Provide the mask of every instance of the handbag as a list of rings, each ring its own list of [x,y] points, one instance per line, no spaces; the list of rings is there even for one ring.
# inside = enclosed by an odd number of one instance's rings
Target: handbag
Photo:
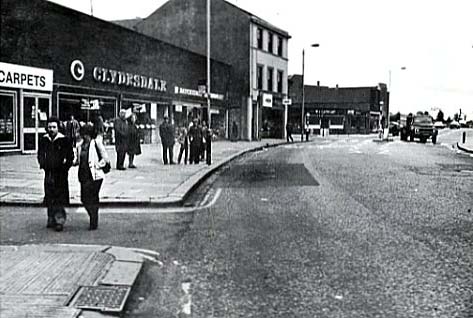
[[[111,171],[111,165],[109,161],[106,161],[106,162],[105,166],[101,168],[104,173],[107,174]],[[99,158],[99,161],[102,160],[101,154],[97,147],[97,144],[95,140],[94,141],[94,142],[97,154]]]

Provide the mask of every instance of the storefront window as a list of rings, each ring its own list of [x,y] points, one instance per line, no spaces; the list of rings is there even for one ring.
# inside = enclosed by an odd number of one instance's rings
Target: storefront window
[[[8,94],[0,93],[0,143],[14,143],[15,141],[16,122],[15,113],[15,94]]]

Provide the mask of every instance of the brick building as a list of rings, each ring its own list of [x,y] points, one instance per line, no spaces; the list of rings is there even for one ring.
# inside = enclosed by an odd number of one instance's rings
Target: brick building
[[[305,101],[304,106],[306,117],[313,132],[318,134],[321,126],[330,124],[330,131],[337,134],[360,133],[365,134],[378,131],[381,116],[387,117],[389,113],[389,93],[386,85],[381,83],[377,86],[369,87],[334,87],[320,86],[319,83],[315,86],[311,85],[305,85]],[[289,113],[289,121],[296,127],[300,127],[301,119],[302,91],[302,75],[293,75],[289,77],[289,95],[292,100],[292,104]]]
[[[46,118],[54,115],[65,121],[72,113],[79,121],[86,121],[96,114],[97,110],[87,110],[91,105],[99,109],[107,127],[106,141],[113,142],[113,129],[108,125],[117,115],[120,108],[129,109],[138,113],[138,120],[145,142],[158,142],[155,130],[165,115],[169,115],[180,126],[193,117],[204,116],[206,101],[198,91],[198,82],[206,77],[206,57],[119,26],[44,0],[0,0],[0,152],[33,152],[37,150],[39,136],[45,132]],[[218,114],[215,119],[217,131],[223,136],[227,130],[227,98],[232,68],[227,64],[212,60],[212,103]]]
[[[282,138],[285,132],[282,128],[287,118],[287,112],[282,103],[283,98],[287,97],[287,82],[288,46],[289,34],[264,20],[223,0],[212,0],[211,5],[211,57],[228,64],[232,66],[232,74],[231,85],[229,89],[229,102],[230,106],[229,123],[234,121],[238,124],[240,138],[248,140],[257,139],[265,136]],[[115,21],[120,24],[147,35],[154,37],[199,54],[206,54],[206,0],[170,0],[145,19],[138,19],[134,21]]]

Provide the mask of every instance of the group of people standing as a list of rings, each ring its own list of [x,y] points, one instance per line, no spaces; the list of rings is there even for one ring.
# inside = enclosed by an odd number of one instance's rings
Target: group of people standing
[[[80,127],[79,134],[75,140],[60,132],[61,123],[57,117],[50,117],[47,121],[47,133],[40,139],[37,157],[40,168],[45,171],[44,184],[44,204],[47,208],[47,228],[53,228],[57,231],[62,231],[66,220],[65,206],[70,204],[68,176],[70,167],[77,164],[81,195],[81,200],[90,218],[89,230],[94,230],[98,228],[99,194],[107,168],[111,164],[103,142],[103,138],[98,124],[87,123]]]
[[[186,125],[182,126],[177,129],[177,141],[180,145],[178,159],[178,164],[180,164],[184,154],[184,164],[197,164],[204,159],[209,166],[211,163],[211,154],[212,132],[208,127],[205,121],[200,122],[199,118],[195,118],[187,128]],[[173,160],[173,150],[176,138],[174,126],[169,122],[169,118],[165,115],[164,122],[160,125],[159,129],[163,150],[163,160],[164,164],[176,164]]]

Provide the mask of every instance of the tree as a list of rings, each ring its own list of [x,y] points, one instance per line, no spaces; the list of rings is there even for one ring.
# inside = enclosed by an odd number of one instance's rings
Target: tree
[[[444,112],[443,114],[442,110],[439,110],[436,118],[436,121],[442,122],[443,123],[445,121],[444,116]]]
[[[446,121],[447,124],[448,122],[448,124],[452,122],[452,120],[450,116],[449,116]]]
[[[457,113],[455,113],[454,116],[454,120],[458,122],[460,119],[460,115]]]

